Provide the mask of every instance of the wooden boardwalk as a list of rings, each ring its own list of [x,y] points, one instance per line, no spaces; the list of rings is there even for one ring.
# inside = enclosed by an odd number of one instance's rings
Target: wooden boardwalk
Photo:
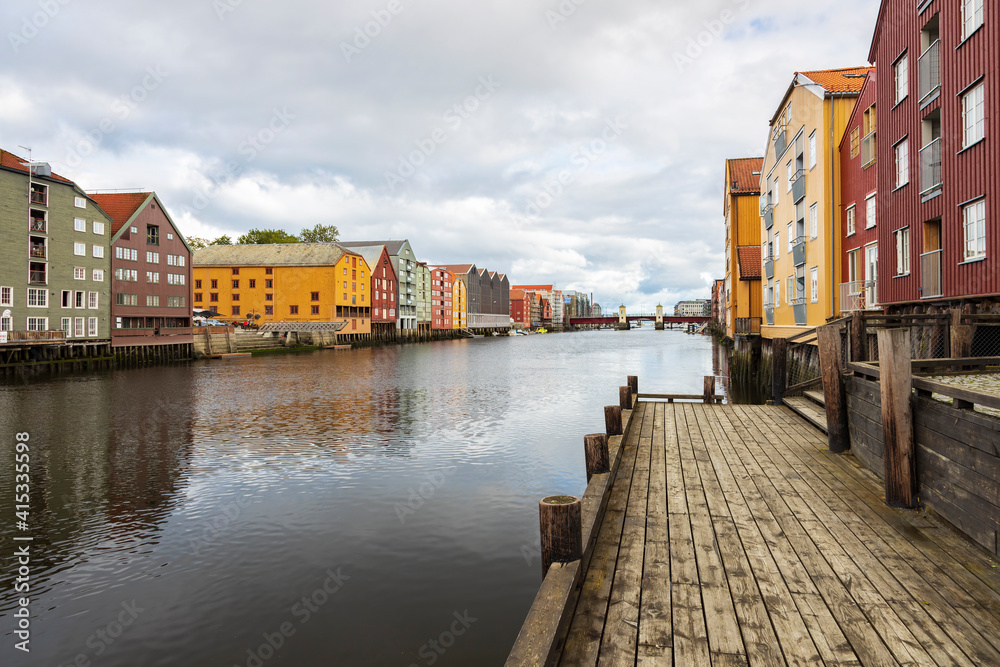
[[[1000,569],[995,562],[938,521],[917,512],[886,508],[880,483],[847,457],[828,453],[825,436],[785,407],[638,402],[606,507],[561,655],[561,665],[882,665],[1000,665]]]

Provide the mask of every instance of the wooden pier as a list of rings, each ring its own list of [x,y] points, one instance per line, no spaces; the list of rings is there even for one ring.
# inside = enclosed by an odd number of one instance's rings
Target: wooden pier
[[[552,564],[508,660],[507,665],[815,665],[1000,665],[1000,569],[997,561],[938,520],[918,511],[889,508],[880,481],[851,457],[829,453],[826,436],[786,407],[652,402],[640,399],[629,413],[624,437],[611,438],[611,473],[594,476],[584,497],[583,556],[578,562]]]

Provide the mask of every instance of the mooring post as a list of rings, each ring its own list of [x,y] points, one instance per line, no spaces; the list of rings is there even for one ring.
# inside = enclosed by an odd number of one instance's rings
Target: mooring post
[[[609,437],[623,434],[622,415],[622,410],[620,406],[616,405],[614,406],[605,406],[605,412],[606,434]]]
[[[867,360],[867,334],[865,328],[865,324],[862,312],[859,310],[852,313],[850,325],[850,354],[852,362],[863,362]]]
[[[544,498],[539,503],[542,573],[544,578],[552,562],[570,562],[582,558],[582,505],[580,499],[566,495],[557,495]]]
[[[962,319],[963,313],[961,309],[956,308],[951,310],[950,342],[951,348],[951,356],[954,358],[964,358],[971,356],[972,330],[972,326],[962,324]]]
[[[850,449],[850,444],[843,375],[843,363],[841,337],[838,325],[828,325],[817,328],[817,340],[818,344],[827,423],[829,450],[834,453],[842,453]],[[852,338],[854,321],[852,322]]]
[[[629,387],[631,392],[635,397],[638,393],[638,376],[627,376],[627,384]]]
[[[703,393],[703,399],[704,403],[709,404],[714,403],[715,385],[715,376],[704,376]]]
[[[584,435],[584,441],[587,477],[588,484],[593,475],[610,472],[610,460],[607,435],[602,433]]]
[[[878,333],[881,409],[884,449],[885,494],[887,505],[895,507],[912,508],[914,504],[915,478],[915,460],[913,444],[911,357],[910,329],[880,329]]]
[[[619,388],[620,406],[622,410],[627,410],[632,409],[632,402],[630,390],[628,386],[623,386]]]
[[[784,338],[775,338],[771,340],[772,346],[772,401],[774,405],[782,405],[786,387],[787,352],[788,346],[788,341]]]

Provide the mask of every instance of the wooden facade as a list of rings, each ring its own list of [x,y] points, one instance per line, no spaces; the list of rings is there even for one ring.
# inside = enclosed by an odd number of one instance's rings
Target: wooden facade
[[[430,294],[431,330],[450,330],[454,328],[453,305],[453,296],[454,292],[453,285],[455,278],[448,270],[441,267],[429,267],[431,283]]]
[[[721,316],[728,336],[735,336],[735,323],[737,319],[762,316],[761,262],[759,253],[761,230],[759,204],[762,157],[727,159],[725,167],[725,181],[724,212],[726,239],[726,272],[723,286],[720,292],[722,312]],[[741,258],[752,258],[753,252],[746,252],[752,248],[756,253],[756,261],[744,264]]]
[[[894,248],[898,231],[908,230],[910,271],[903,276],[894,258],[880,264],[880,301],[889,308],[910,304],[1000,295],[1000,228],[998,224],[1000,183],[995,170],[1000,163],[1000,10],[995,2],[967,3],[932,0],[919,3],[902,0],[883,0],[869,58],[880,70],[876,92],[879,115],[878,178],[883,191],[878,198],[879,242],[884,249]],[[971,215],[984,217],[985,239],[981,246],[974,237],[972,252],[968,252],[964,224],[969,205],[979,207]],[[908,178],[904,184],[897,179],[896,154],[905,141]],[[905,85],[897,85],[905,58]],[[964,7],[972,7],[973,15],[963,17]],[[966,120],[971,120],[972,132],[967,129]]]

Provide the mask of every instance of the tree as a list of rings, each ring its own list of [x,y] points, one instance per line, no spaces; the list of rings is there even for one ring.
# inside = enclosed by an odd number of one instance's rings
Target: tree
[[[267,244],[290,243],[295,243],[299,241],[297,237],[279,229],[264,229],[260,230],[252,229],[248,232],[240,236],[237,242],[239,244]]]
[[[189,246],[192,250],[198,250],[204,248],[210,244],[210,240],[200,237],[195,237],[187,237],[187,242]]]
[[[222,235],[209,243],[209,245],[232,245],[232,239],[227,235]]]
[[[338,240],[339,232],[336,226],[317,223],[314,227],[302,230],[299,236],[302,242],[311,243],[333,243]]]

